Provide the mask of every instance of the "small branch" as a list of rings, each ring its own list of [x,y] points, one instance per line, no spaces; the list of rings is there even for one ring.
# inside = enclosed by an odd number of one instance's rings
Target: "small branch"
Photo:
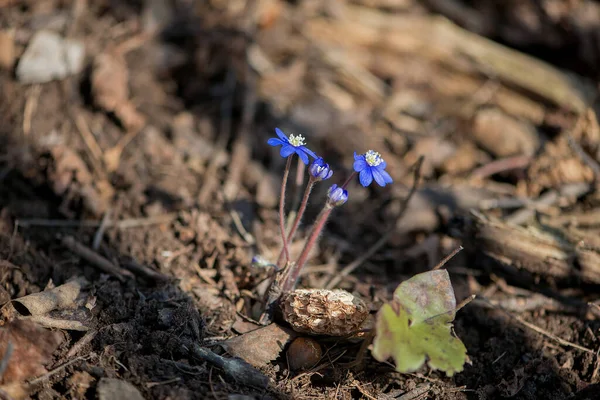
[[[102,221],[94,220],[82,220],[78,221],[53,219],[18,219],[15,223],[24,228],[35,227],[68,228],[97,228],[102,225]],[[147,218],[134,218],[117,221],[113,220],[110,220],[105,223],[106,228],[126,229],[168,223],[177,218],[177,213],[171,213]]]
[[[199,359],[207,362],[222,370],[228,377],[243,385],[257,387],[263,389],[267,387],[269,383],[269,378],[243,360],[235,358],[226,358],[216,354],[211,351],[196,344],[190,342],[182,345],[183,351],[188,351],[193,356]]]
[[[98,269],[114,276],[122,282],[124,282],[126,277],[134,278],[134,275],[130,272],[122,269],[114,265],[114,264],[91,249],[78,242],[72,236],[67,236],[61,240],[62,245],[85,260]]]
[[[463,246],[459,246],[437,264],[433,269],[434,270],[440,269],[441,268],[451,259],[457,254],[464,249]]]

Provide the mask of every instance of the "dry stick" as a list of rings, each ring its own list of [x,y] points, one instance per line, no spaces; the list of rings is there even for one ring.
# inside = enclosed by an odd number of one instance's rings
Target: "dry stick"
[[[132,260],[123,262],[123,267],[135,274],[144,276],[147,278],[152,279],[158,282],[166,282],[172,279],[171,278],[142,264],[140,264]]]
[[[505,172],[511,170],[526,168],[532,161],[532,157],[525,155],[514,156],[495,160],[476,169],[471,174],[471,178],[478,178],[482,179],[501,172]]]
[[[396,229],[396,222],[384,235],[363,254],[356,259],[341,270],[339,274],[335,275],[325,286],[326,289],[331,289],[337,285],[344,277],[350,274],[383,247],[387,242]],[[397,222],[402,218],[408,207],[409,202],[415,193],[420,180],[421,170],[424,158],[422,155],[417,161],[414,168],[415,168],[413,184],[407,196],[403,202],[401,209],[396,220]]]
[[[62,245],[66,247],[73,252],[90,263],[90,264],[99,269],[114,276],[122,282],[124,282],[126,277],[135,277],[131,272],[121,269],[108,260],[84,245],[78,242],[72,236],[67,236],[61,240]]]
[[[44,381],[48,379],[52,376],[63,370],[67,367],[79,361],[86,360],[89,356],[81,356],[69,361],[68,361],[52,370],[42,375],[27,382],[30,385],[35,385]]]
[[[579,197],[590,190],[590,185],[585,183],[573,183],[571,184],[566,184],[558,190],[551,190],[545,193],[535,200],[530,201],[527,207],[516,211],[505,218],[504,219],[505,222],[516,225],[520,225],[524,223],[535,214],[536,210],[541,206],[550,206],[556,203],[561,198],[567,196],[572,196]]]
[[[460,246],[455,249],[448,255],[439,262],[433,269],[434,270],[440,269],[442,267],[451,259],[457,254],[464,249],[463,246]]]
[[[73,228],[96,228],[102,225],[102,221],[94,220],[81,220],[77,221],[53,219],[22,219],[16,221],[15,226],[16,225],[26,228],[34,226],[39,227]],[[118,221],[114,220],[107,221],[105,225],[108,228],[126,229],[159,224],[170,222],[177,217],[177,213],[170,213],[168,214],[146,218],[132,218]]]
[[[81,349],[92,341],[95,337],[98,332],[97,330],[93,329],[85,333],[85,335],[69,350],[69,351],[66,356],[66,358],[70,358],[76,355]]]
[[[579,345],[575,343],[570,342],[555,335],[533,324],[526,321],[519,316],[513,314],[507,310],[497,305],[492,304],[490,300],[482,296],[477,296],[478,300],[479,299],[491,307],[499,310],[506,314],[508,317],[513,319],[517,321],[528,328],[549,338],[555,341],[564,346],[570,347],[592,354],[597,354],[592,350],[587,348]]]
[[[94,251],[98,251],[109,221],[110,221],[111,216],[111,212],[110,207],[105,213],[97,230],[94,236],[92,244],[92,248]]]

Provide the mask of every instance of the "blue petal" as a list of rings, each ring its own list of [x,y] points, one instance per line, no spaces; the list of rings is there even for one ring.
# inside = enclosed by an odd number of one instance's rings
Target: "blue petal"
[[[283,142],[288,143],[289,141],[287,137],[279,128],[275,128],[275,131],[277,135]]]
[[[296,152],[296,148],[293,146],[288,144],[284,144],[281,148],[280,153],[281,157],[286,158],[288,157],[295,152]]]
[[[364,161],[364,155],[361,154],[359,155],[356,154],[358,153],[354,152],[354,159],[356,160],[363,159]]]
[[[381,171],[381,172],[384,178],[386,183],[393,183],[393,180],[390,175],[386,171],[382,170]]]
[[[327,177],[322,178],[325,180],[329,179],[333,175],[333,171],[331,169],[326,176]]]
[[[296,153],[305,165],[307,165],[309,164],[309,160],[308,155],[304,152],[302,148],[295,148],[295,151]]]
[[[267,142],[268,145],[273,146],[277,146],[286,144],[281,140],[276,138],[270,138]]]
[[[362,186],[364,187],[368,187],[371,183],[373,180],[373,175],[370,168],[366,168],[359,172],[359,180]]]
[[[356,172],[360,172],[367,168],[367,164],[363,157],[361,160],[360,158],[355,160],[353,167]]]
[[[387,166],[387,163],[384,161],[383,161],[376,167],[379,168],[380,170],[384,170]]]
[[[309,155],[315,159],[319,158],[316,154],[306,147],[304,146],[300,146],[300,150],[301,149]]]
[[[383,173],[386,172],[381,169],[377,168],[372,168],[371,170],[374,178],[378,185],[382,186],[383,188],[386,184],[386,181],[384,176]]]

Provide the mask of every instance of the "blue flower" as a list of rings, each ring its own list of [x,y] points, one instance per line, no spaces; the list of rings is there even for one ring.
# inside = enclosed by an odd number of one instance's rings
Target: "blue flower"
[[[298,155],[305,165],[309,165],[309,160],[308,155],[316,159],[317,158],[316,154],[303,145],[305,138],[301,135],[295,135],[291,134],[289,138],[278,128],[275,129],[278,138],[270,138],[267,143],[272,146],[281,146],[280,154],[284,159],[295,153]]]
[[[309,174],[313,177],[315,181],[320,181],[329,179],[332,176],[333,172],[330,168],[328,164],[324,162],[323,158],[319,157],[313,162],[309,168]]]
[[[346,190],[341,187],[339,187],[335,184],[333,184],[328,191],[328,201],[331,205],[336,206],[340,206],[344,204],[348,199],[348,194],[347,190]]]
[[[383,187],[387,184],[393,182],[392,178],[385,170],[387,165],[379,153],[372,150],[370,150],[365,154],[358,155],[354,152],[354,157],[355,161],[353,166],[355,171],[359,173],[359,180],[362,186],[367,187],[375,180],[379,185]]]

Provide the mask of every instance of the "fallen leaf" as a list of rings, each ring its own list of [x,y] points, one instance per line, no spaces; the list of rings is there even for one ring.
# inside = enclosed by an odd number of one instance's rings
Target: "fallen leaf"
[[[269,325],[222,342],[221,345],[229,354],[240,358],[255,367],[262,367],[279,357],[280,353],[287,344],[297,336],[295,332],[273,323]]]
[[[417,275],[399,285],[395,292],[393,301],[383,305],[377,316],[376,329],[372,353],[377,361],[384,361],[391,357],[395,360],[397,371],[405,373],[419,369],[428,358],[429,367],[444,371],[450,376],[463,370],[464,364],[467,360],[466,349],[463,343],[452,334],[452,322],[455,316],[456,302],[448,273],[444,270],[436,270]]]
[[[43,374],[47,372],[44,366],[49,360],[51,355],[62,341],[62,337],[60,333],[47,330],[32,322],[16,320],[0,328],[0,359],[10,356],[10,359],[4,373],[0,379],[0,383],[6,384],[17,381],[23,381]],[[8,356],[7,352],[12,353]]]

